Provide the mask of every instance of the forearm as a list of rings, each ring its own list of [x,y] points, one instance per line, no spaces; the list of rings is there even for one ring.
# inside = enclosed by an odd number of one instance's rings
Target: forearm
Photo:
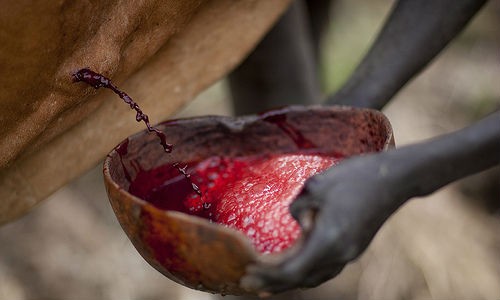
[[[396,198],[405,199],[417,196],[423,196],[431,193],[449,183],[461,178],[500,164],[500,110],[473,125],[461,130],[427,142],[401,148],[387,153],[387,163],[391,169],[397,196]]]
[[[279,264],[258,263],[241,282],[248,288],[263,291],[276,292],[298,287],[313,287],[338,274],[346,264],[359,256],[366,248],[384,222],[407,200],[413,197],[426,195],[457,179],[493,166],[500,163],[500,110],[479,122],[467,128],[426,142],[378,153],[350,158],[320,174],[311,177],[306,183],[302,192],[291,205],[290,209],[292,214],[305,229],[305,237],[299,248]]]
[[[324,193],[329,201],[324,205],[331,219],[335,219],[339,222],[349,224],[348,232],[355,232],[359,239],[356,243],[359,247],[348,260],[356,257],[369,242],[380,226],[400,207],[408,200],[412,198],[427,195],[456,180],[494,166],[500,163],[500,110],[494,114],[471,126],[456,132],[439,137],[432,140],[379,153],[353,159],[328,170],[321,185],[323,189],[318,194]],[[336,184],[340,179],[345,180],[341,184]],[[350,220],[358,221],[350,224]],[[373,229],[367,231],[367,227]]]
[[[341,104],[353,106],[380,109],[415,75],[425,67],[465,26],[468,22],[483,5],[487,0],[455,0],[423,1],[401,0],[397,3],[372,47],[346,84],[334,95],[326,101],[331,104]]]

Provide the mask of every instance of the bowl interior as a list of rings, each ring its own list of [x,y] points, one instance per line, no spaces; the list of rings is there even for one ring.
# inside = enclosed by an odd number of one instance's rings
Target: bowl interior
[[[109,154],[113,171],[112,178],[123,189],[128,190],[132,181],[136,179],[138,173],[171,163],[180,162],[199,161],[212,156],[238,156],[261,155],[276,153],[305,152],[322,153],[347,157],[364,153],[380,151],[387,147],[392,141],[392,130],[386,118],[380,112],[364,109],[321,107],[312,108],[290,107],[282,110],[272,111],[260,115],[235,118],[214,116],[168,121],[156,127],[166,133],[168,141],[174,145],[172,153],[166,154],[160,145],[156,136],[143,131],[126,139]]]

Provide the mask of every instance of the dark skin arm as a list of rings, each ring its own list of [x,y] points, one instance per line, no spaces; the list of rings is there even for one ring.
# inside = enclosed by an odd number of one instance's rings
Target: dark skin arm
[[[457,36],[481,7],[485,4],[486,0],[453,0],[425,1],[400,0],[396,3],[381,32],[367,54],[346,83],[337,93],[327,99],[328,104],[340,104],[359,107],[367,107],[381,110],[404,85],[424,68],[435,57],[441,52],[453,38]]]
[[[360,255],[366,248],[378,230],[391,214],[412,197],[424,196],[455,180],[488,168],[500,163],[500,111],[469,128],[426,142],[381,153],[352,158],[331,169],[310,179],[306,184],[304,191],[292,205],[291,210],[293,215],[306,229],[305,241],[301,247],[280,263],[255,265],[251,267],[242,281],[243,285],[253,290],[274,293],[294,288],[316,286],[338,274],[346,264]],[[365,58],[350,79],[338,93],[328,99],[328,103],[381,108],[414,76],[428,64],[464,27],[485,2],[468,0],[420,1],[400,0],[395,6],[381,33]],[[310,229],[308,224],[314,224]]]
[[[283,262],[276,265],[263,265],[255,266],[249,270],[249,275],[241,281],[246,287],[274,293],[297,287],[313,287],[337,275],[347,263],[360,255],[389,216],[393,213],[410,198],[427,195],[455,180],[500,164],[500,112],[496,112],[478,123],[459,131],[429,141],[384,152],[360,157],[351,158],[319,175],[311,178],[300,196],[291,206],[292,215],[302,224],[315,224],[309,232],[303,245],[297,252]],[[315,212],[315,220],[311,223],[311,212]]]

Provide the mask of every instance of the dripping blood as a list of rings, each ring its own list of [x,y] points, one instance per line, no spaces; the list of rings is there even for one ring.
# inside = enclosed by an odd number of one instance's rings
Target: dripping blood
[[[103,88],[107,88],[111,90],[121,98],[124,102],[130,106],[130,108],[136,111],[136,121],[139,122],[143,121],[145,124],[149,132],[154,132],[159,139],[162,147],[163,147],[164,151],[168,153],[172,152],[173,144],[167,143],[167,139],[164,133],[151,125],[148,116],[142,111],[137,103],[127,94],[121,90],[111,82],[111,80],[103,75],[86,68],[82,68],[73,74],[73,82],[84,82],[96,89]],[[201,196],[201,192],[198,186],[190,180],[190,175],[186,171],[186,167],[181,167],[179,163],[174,163],[173,166],[178,172],[182,174],[189,184],[194,192],[199,196]]]

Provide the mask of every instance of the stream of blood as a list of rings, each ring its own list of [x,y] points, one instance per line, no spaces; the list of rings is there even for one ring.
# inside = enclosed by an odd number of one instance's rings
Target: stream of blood
[[[141,110],[139,106],[129,95],[122,91],[112,83],[110,79],[101,74],[95,72],[87,68],[83,68],[73,74],[73,78],[74,82],[83,82],[88,84],[97,89],[101,88],[101,87],[110,89],[121,98],[124,102],[130,106],[130,108],[136,111],[136,121],[139,122],[143,121],[145,124],[149,132],[155,133],[160,140],[160,143],[166,153],[171,153],[173,148],[172,144],[167,143],[166,135],[161,131],[150,124],[149,117]],[[201,196],[201,191],[197,185],[191,181],[190,175],[186,171],[186,167],[181,167],[179,163],[175,161],[172,165],[178,172],[184,176],[191,186],[192,190],[195,191],[198,196]]]

